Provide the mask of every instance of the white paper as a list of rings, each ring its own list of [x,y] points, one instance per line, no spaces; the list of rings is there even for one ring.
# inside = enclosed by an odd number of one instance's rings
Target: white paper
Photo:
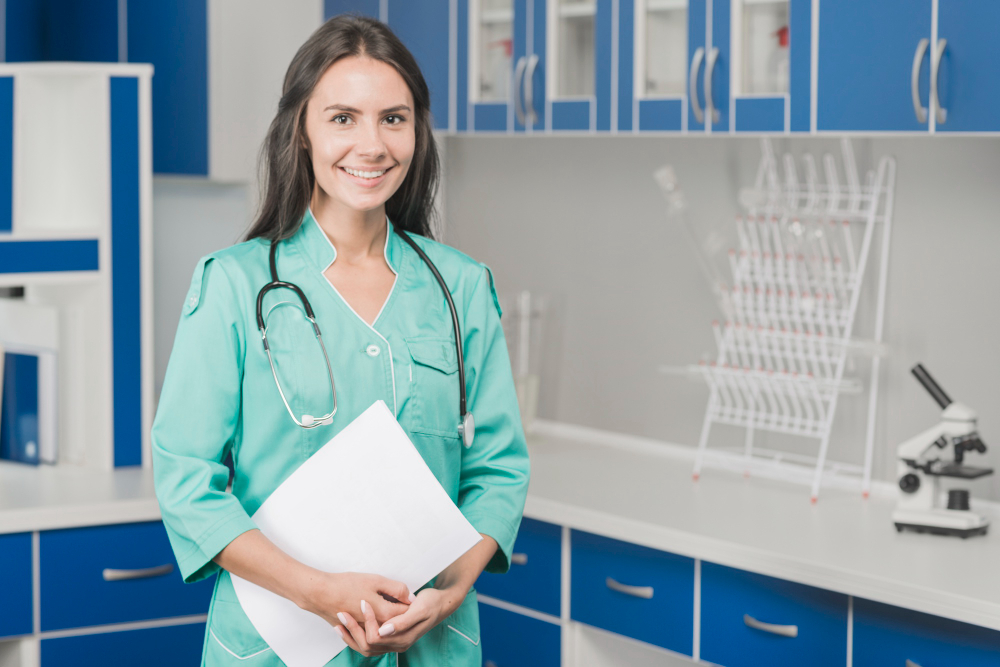
[[[287,478],[252,516],[262,533],[293,558],[322,571],[375,573],[404,583],[414,593],[482,539],[445,492],[384,403],[378,400]],[[346,647],[332,626],[319,616],[303,610],[290,601],[237,576],[231,576],[237,597],[256,630],[288,667],[322,667]]]

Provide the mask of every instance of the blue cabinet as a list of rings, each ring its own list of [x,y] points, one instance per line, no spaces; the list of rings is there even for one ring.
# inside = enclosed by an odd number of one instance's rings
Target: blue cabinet
[[[475,586],[479,593],[559,617],[561,605],[561,564],[562,528],[556,525],[525,518],[521,524],[515,544],[510,571],[504,575],[482,573]]]
[[[613,0],[593,0],[583,2],[566,0],[549,0],[545,3],[535,0],[536,4],[547,4],[546,26],[543,45],[535,45],[536,51],[546,50],[550,59],[544,91],[551,117],[548,128],[554,131],[609,131],[611,127],[611,112],[613,104],[612,55],[614,37]]]
[[[3,589],[0,595],[0,637],[5,637],[29,634],[32,632],[32,583],[33,579],[31,535],[24,533],[19,534],[0,535],[0,572],[4,573]]]
[[[480,619],[483,665],[495,667],[558,667],[561,662],[561,629],[559,625],[514,613],[485,603],[480,603],[479,612]]]
[[[207,613],[214,579],[188,585],[183,583],[162,522],[152,522],[46,531],[40,534],[40,588],[41,630],[46,631]]]
[[[693,649],[694,565],[692,559],[580,531],[573,531],[571,535],[571,619],[690,656]]]
[[[200,664],[205,628],[204,622],[181,625],[47,639],[41,641],[41,667],[63,667],[70,665],[77,667],[106,667],[110,665],[141,665],[145,667],[174,667]]]
[[[912,663],[924,667],[994,667],[1000,663],[1000,632],[862,599],[855,599],[853,614],[853,667],[881,667],[885,665],[908,665]]]
[[[938,49],[941,55],[936,73],[937,101],[941,110],[935,115],[936,131],[945,132],[1000,131],[1000,42],[996,38],[996,28],[1000,23],[1000,3],[983,0],[940,0],[938,7]]]
[[[932,0],[839,0],[820,3],[819,16],[817,125],[819,131],[922,131],[928,128],[930,56],[929,40],[931,36]]]
[[[809,665],[813,667],[843,667],[847,661],[848,613],[848,597],[844,595],[705,562],[701,570],[701,658],[712,663],[729,667],[752,667],[756,665]]]

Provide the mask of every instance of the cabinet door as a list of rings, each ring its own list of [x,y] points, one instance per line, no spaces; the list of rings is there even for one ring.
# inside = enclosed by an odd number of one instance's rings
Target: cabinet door
[[[1000,131],[1000,42],[996,38],[996,28],[1000,23],[1000,3],[980,0],[941,0],[938,6],[938,46],[944,46],[937,75],[938,98],[942,111],[936,115],[936,131]]]
[[[808,132],[810,127],[811,69],[811,0],[732,0],[732,61],[731,82],[733,97],[733,127],[736,132]]]
[[[561,627],[555,624],[525,616],[480,602],[479,610],[483,663],[484,667],[559,667],[561,660]]]
[[[820,3],[819,18],[817,128],[821,131],[920,131],[928,128],[927,114],[915,107],[927,108],[930,60],[926,42],[931,36],[932,0],[839,0]],[[918,70],[917,87],[912,86],[915,62]]]
[[[522,63],[525,55],[523,8],[525,0],[458,0],[458,51],[457,92],[459,115],[456,125],[459,131],[490,132],[507,132],[514,128],[514,88],[515,62]],[[515,19],[515,5],[522,7],[519,21]],[[520,77],[525,69],[522,64],[516,73]]]
[[[41,641],[41,667],[63,667],[70,665],[77,667],[105,667],[109,665],[141,665],[145,667],[174,667],[199,664],[201,659],[205,625],[200,623],[47,639]]]
[[[684,129],[685,108],[688,104],[690,54],[702,46],[702,55],[699,60],[699,73],[703,65],[705,30],[703,1],[693,0],[689,9],[689,0],[620,0],[619,12],[618,130],[623,131],[680,131]]]
[[[388,0],[388,24],[416,58],[430,91],[433,125],[435,129],[447,131],[450,127],[450,42],[450,0],[424,0],[418,3],[411,0]]]
[[[709,47],[706,52],[705,77],[706,123],[711,120],[711,132],[730,132],[730,73],[732,56],[731,45],[731,9],[730,0],[708,0],[707,4],[710,12],[709,19]]]
[[[483,573],[476,582],[476,588],[479,593],[559,617],[561,606],[561,546],[562,527],[526,518],[521,523],[514,548],[510,570],[504,575]]]
[[[1000,632],[866,600],[855,599],[853,621],[853,667],[882,667],[886,665],[917,665],[923,667],[995,667],[1000,661]]]
[[[550,100],[551,130],[608,131],[611,125],[612,88],[611,57],[613,21],[611,0],[548,0],[546,47],[549,63],[546,96]],[[542,50],[536,45],[536,54]]]
[[[0,597],[0,637],[4,637],[31,634],[32,630],[32,549],[30,532],[20,534],[0,535],[0,569],[4,574],[5,579]]]

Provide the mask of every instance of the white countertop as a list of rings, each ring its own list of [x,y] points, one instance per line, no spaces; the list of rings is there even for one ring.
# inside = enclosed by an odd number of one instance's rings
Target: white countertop
[[[724,471],[706,470],[699,482],[693,482],[690,456],[677,456],[676,448],[589,445],[586,438],[554,434],[573,429],[546,428],[531,436],[532,478],[525,512],[526,516],[725,565],[993,628],[1000,629],[1000,578],[992,574],[1000,561],[1000,526],[994,526],[988,536],[966,539],[896,532],[890,517],[895,500],[874,496],[866,501],[858,493],[824,489],[816,506],[810,503],[807,487],[758,478],[750,479]],[[68,467],[33,467],[0,463],[0,534],[159,519],[160,515],[153,488],[151,470],[134,468],[104,472]]]

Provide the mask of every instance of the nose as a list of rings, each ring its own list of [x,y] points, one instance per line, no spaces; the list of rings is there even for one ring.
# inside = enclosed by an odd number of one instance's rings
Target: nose
[[[383,158],[387,152],[387,148],[381,133],[382,129],[381,124],[377,120],[373,121],[364,122],[358,137],[358,142],[356,147],[356,151],[360,156],[375,160]]]

